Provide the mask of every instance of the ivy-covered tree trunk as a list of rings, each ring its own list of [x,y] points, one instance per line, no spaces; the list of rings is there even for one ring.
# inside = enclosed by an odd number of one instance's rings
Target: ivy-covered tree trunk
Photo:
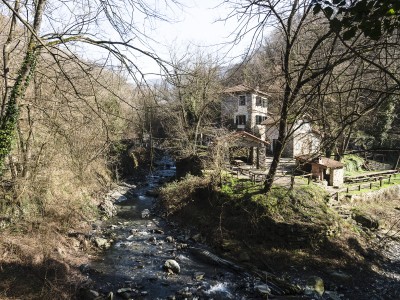
[[[15,80],[13,84],[10,88],[9,96],[6,103],[4,113],[1,117],[0,122],[0,171],[2,171],[6,157],[10,154],[15,134],[19,112],[18,105],[22,98],[23,100],[27,87],[28,87],[35,69],[37,60],[42,44],[38,37],[38,33],[42,19],[46,0],[38,0],[35,4],[35,15],[33,24],[29,26],[31,35],[26,49],[24,58],[20,68],[19,69]],[[10,36],[12,36],[12,32],[10,30]],[[8,89],[7,85],[5,88]]]

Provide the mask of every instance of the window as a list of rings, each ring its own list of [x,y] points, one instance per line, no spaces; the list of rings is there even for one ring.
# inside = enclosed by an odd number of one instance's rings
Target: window
[[[267,99],[263,98],[262,101],[262,107],[266,108],[268,106],[268,102]]]
[[[255,116],[256,118],[256,125],[260,125],[262,121],[263,122],[265,119],[266,121],[266,116],[257,115]]]
[[[246,104],[246,96],[244,95],[240,95],[239,98],[239,106],[245,106]]]
[[[260,96],[256,96],[256,106],[268,107],[267,106],[267,99],[263,98]]]
[[[256,106],[262,106],[262,98],[260,96],[256,96]]]
[[[246,125],[246,115],[237,115],[236,118],[236,125]]]

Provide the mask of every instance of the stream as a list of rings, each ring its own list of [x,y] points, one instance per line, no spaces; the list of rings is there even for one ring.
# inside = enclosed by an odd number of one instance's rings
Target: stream
[[[172,161],[164,157],[158,164],[157,170],[143,179],[143,183],[137,187],[133,186],[126,189],[118,205],[118,212],[116,216],[94,229],[96,235],[112,241],[110,246],[101,257],[89,265],[83,266],[81,271],[88,276],[91,286],[81,294],[80,299],[260,299],[266,296],[270,287],[257,278],[253,277],[242,270],[238,271],[234,264],[221,259],[221,264],[216,263],[217,257],[213,255],[214,260],[207,259],[208,249],[204,246],[194,241],[188,232],[183,231],[152,214],[156,199],[150,192],[175,175],[175,169]],[[170,269],[166,269],[164,265],[167,260],[176,261]]]

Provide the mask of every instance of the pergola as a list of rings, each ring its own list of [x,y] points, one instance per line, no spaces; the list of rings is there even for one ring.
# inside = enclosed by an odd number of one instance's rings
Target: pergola
[[[219,141],[221,143],[225,143],[226,148],[235,147],[241,147],[250,148],[252,151],[252,162],[258,168],[265,165],[265,147],[269,145],[270,143],[255,136],[245,131],[238,131],[229,134],[220,138]]]

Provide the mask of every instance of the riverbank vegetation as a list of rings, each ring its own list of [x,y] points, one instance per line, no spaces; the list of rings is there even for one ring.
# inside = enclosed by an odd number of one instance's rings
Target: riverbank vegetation
[[[385,262],[378,249],[397,236],[400,226],[396,218],[399,203],[397,186],[381,190],[381,197],[374,195],[364,198],[342,201],[343,206],[348,206],[345,211],[337,210],[331,198],[322,186],[307,183],[295,185],[292,189],[276,185],[268,196],[264,195],[262,185],[231,177],[225,178],[221,186],[214,186],[211,177],[197,177],[189,175],[180,181],[171,183],[162,188],[160,196],[165,209],[166,217],[191,230],[191,234],[203,236],[200,240],[210,245],[223,256],[230,259],[243,266],[253,266],[279,276],[301,278],[308,276],[321,276],[330,288],[340,286],[352,290],[355,286],[368,288],[373,278],[379,277],[381,264]],[[360,296],[359,291],[354,290],[347,295]],[[368,275],[371,281],[364,279]]]

